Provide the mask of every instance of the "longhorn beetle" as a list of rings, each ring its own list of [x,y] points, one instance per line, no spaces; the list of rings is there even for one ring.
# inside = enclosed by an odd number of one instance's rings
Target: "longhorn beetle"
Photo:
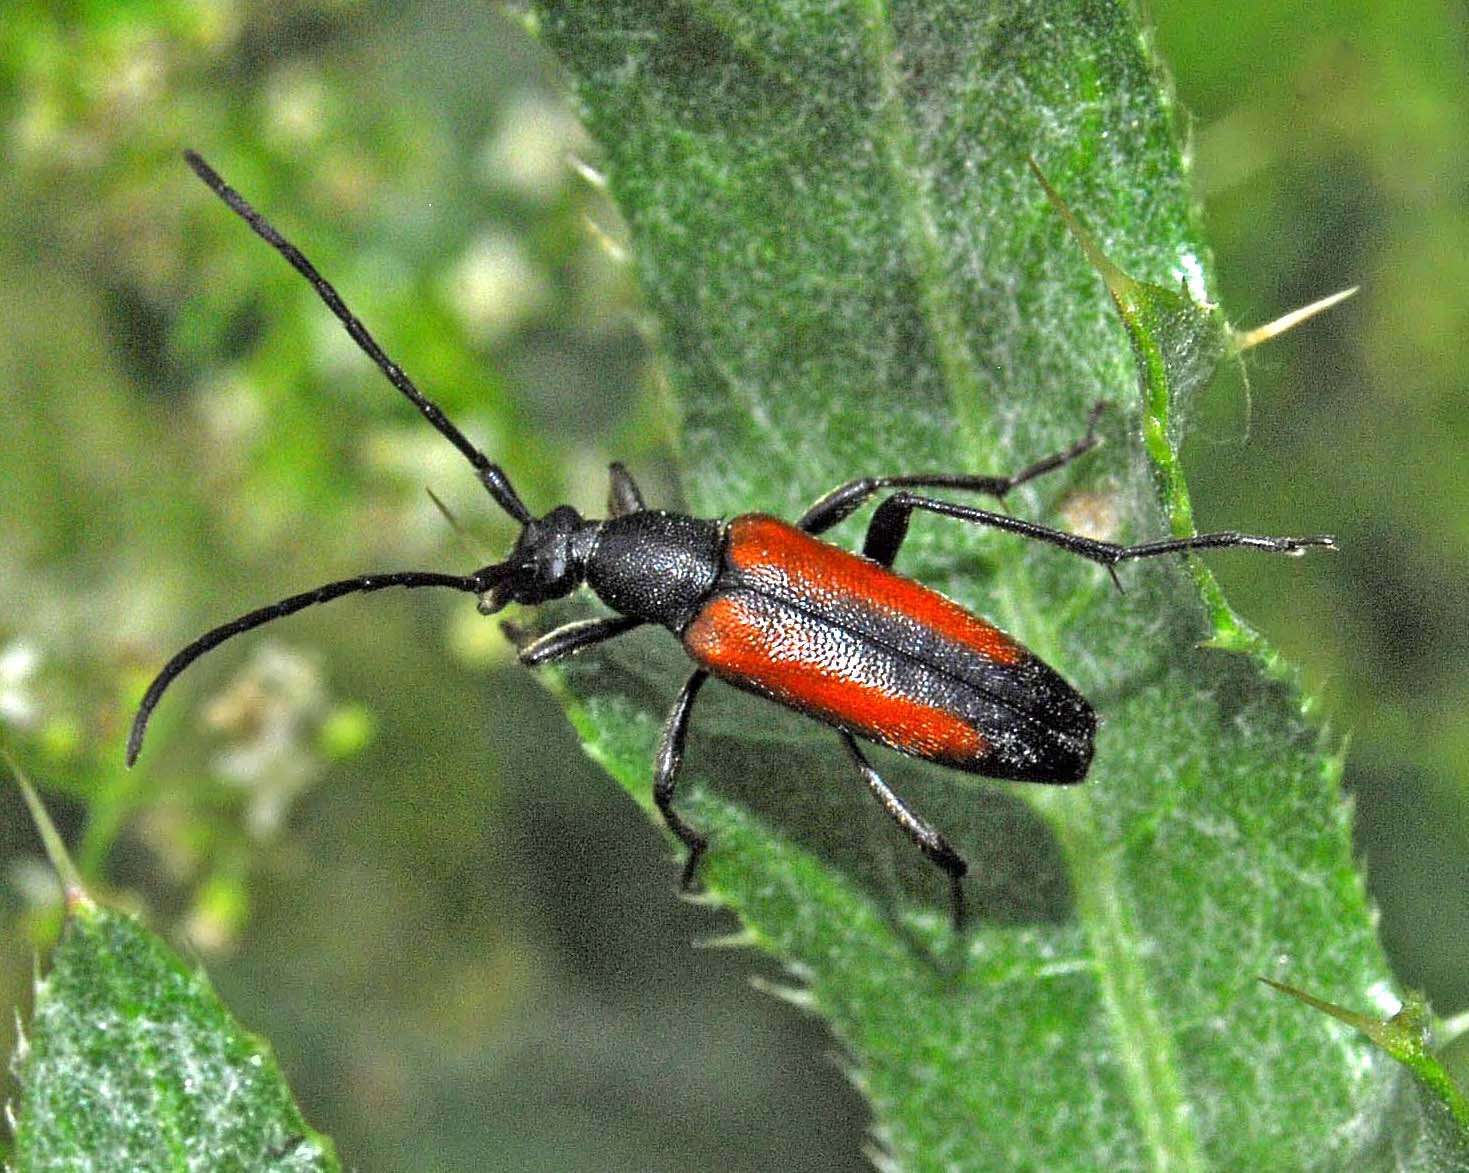
[[[466,458],[493,501],[523,528],[508,558],[463,576],[415,569],[338,580],[250,612],[202,635],[170,659],[145,692],[130,732],[126,762],[135,763],[151,713],[169,684],[198,657],[238,634],[340,596],[392,587],[445,587],[478,596],[480,612],[492,615],[510,602],[537,604],[564,597],[585,583],[616,614],[567,624],[521,646],[518,659],[529,668],[548,664],[652,623],[676,636],[695,665],[666,719],[655,761],[653,795],[663,819],[687,849],[681,884],[689,889],[708,841],[672,806],[692,709],[710,675],[831,725],[857,771],[888,814],[949,879],[955,927],[963,924],[965,859],[881,779],[858,743],[858,738],[975,775],[1053,784],[1079,783],[1091,764],[1097,720],[1090,704],[1051,668],[994,625],[891,568],[915,510],[995,528],[1053,545],[1114,571],[1119,562],[1206,549],[1241,547],[1287,554],[1335,544],[1328,535],[1293,538],[1221,532],[1124,545],[1071,534],[1010,516],[908,491],[939,488],[1004,498],[1012,489],[1073,461],[1097,445],[1095,408],[1083,438],[1011,475],[907,474],[862,477],[839,486],[814,503],[794,524],[756,513],[720,521],[647,508],[633,477],[618,463],[610,465],[609,519],[588,521],[566,504],[535,518],[500,467],[480,452],[384,351],[316,268],[192,150],[184,158],[205,184],[303,276],[392,385]],[[822,541],[819,536],[889,488],[869,522],[860,556]]]

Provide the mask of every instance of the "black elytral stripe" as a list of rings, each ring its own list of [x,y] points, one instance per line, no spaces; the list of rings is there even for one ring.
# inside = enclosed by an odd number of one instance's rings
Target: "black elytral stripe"
[[[933,662],[873,638],[870,630],[854,629],[798,603],[742,588],[722,596],[737,599],[766,632],[779,633],[791,658],[821,666],[859,687],[949,713],[980,733],[988,748],[974,760],[941,759],[943,763],[963,771],[996,778],[1065,784],[1082,780],[1091,761],[1096,722],[1094,711],[1061,677],[1032,655],[1011,666],[973,655],[961,661],[964,668],[977,663],[979,672],[956,671],[955,663]],[[736,687],[791,704],[753,682],[726,676]],[[903,749],[874,731],[851,728],[863,736]]]
[[[731,571],[724,578],[731,592],[749,593],[793,612],[784,622],[831,626],[847,636],[850,659],[859,659],[873,649],[881,649],[949,678],[1055,736],[1090,743],[1096,727],[1095,713],[1086,700],[1053,669],[1022,647],[1019,660],[1005,663],[926,625],[900,610],[851,593],[811,595],[789,589],[789,580],[782,575]],[[965,708],[949,710],[963,715]]]

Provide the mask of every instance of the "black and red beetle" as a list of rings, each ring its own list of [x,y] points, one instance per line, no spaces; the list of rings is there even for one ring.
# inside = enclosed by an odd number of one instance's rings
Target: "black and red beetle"
[[[529,667],[547,664],[651,623],[670,629],[696,665],[672,706],[657,750],[653,794],[662,817],[688,850],[682,880],[689,886],[708,841],[674,810],[673,799],[694,700],[710,675],[831,725],[869,788],[890,815],[950,881],[955,922],[962,922],[964,859],[884,782],[857,744],[859,738],[962,771],[994,778],[1058,784],[1083,781],[1092,759],[1097,717],[1088,702],[1050,667],[992,624],[891,568],[915,509],[1001,529],[1060,547],[1113,570],[1122,561],[1211,548],[1244,547],[1289,554],[1335,545],[1329,536],[1286,538],[1219,532],[1125,546],[1067,533],[1009,516],[906,491],[939,488],[1004,497],[1011,489],[1074,460],[1095,446],[1095,410],[1084,438],[1012,475],[912,474],[866,477],[843,484],[819,500],[793,525],[759,513],[718,521],[647,508],[635,481],[619,463],[610,467],[610,518],[590,521],[565,504],[537,519],[525,506],[502,469],[483,455],[385,353],[317,269],[196,154],[185,157],[200,178],[305,278],[390,382],[464,455],[495,502],[523,528],[509,558],[462,576],[420,570],[368,575],[336,581],[251,612],[210,631],[177,653],[151,683],[136,714],[127,746],[128,764],[135,762],[151,712],[172,680],[197,658],[237,634],[343,595],[395,587],[445,587],[477,595],[481,612],[491,615],[508,603],[536,604],[565,597],[585,583],[616,615],[567,624],[521,647],[518,658]],[[819,535],[887,488],[896,490],[874,510],[860,556],[819,540]]]

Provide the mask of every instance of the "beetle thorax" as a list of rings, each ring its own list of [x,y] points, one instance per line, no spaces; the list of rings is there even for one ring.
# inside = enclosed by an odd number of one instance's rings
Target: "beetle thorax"
[[[585,566],[586,582],[607,605],[620,613],[667,627],[679,634],[715,586],[720,570],[725,528],[720,522],[660,511],[643,510],[599,523],[595,544]]]

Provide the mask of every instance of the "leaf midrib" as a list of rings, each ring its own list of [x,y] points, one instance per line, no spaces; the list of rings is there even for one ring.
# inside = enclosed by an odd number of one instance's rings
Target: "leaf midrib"
[[[1096,967],[1101,993],[1126,1070],[1125,1084],[1138,1122],[1157,1169],[1190,1170],[1202,1168],[1193,1131],[1187,1124],[1181,1082],[1171,1042],[1162,1025],[1115,869],[1085,808],[1086,797],[1026,795],[1058,836],[1071,875],[1078,878],[1076,914],[1100,964]],[[896,43],[885,0],[864,0],[863,42],[880,87],[881,102],[877,126],[893,190],[898,196],[908,262],[915,272],[923,315],[939,358],[940,370],[956,419],[974,444],[978,442],[981,383],[957,308],[962,302],[949,288],[936,223],[918,165],[917,147],[901,97],[895,60]]]
[[[1075,913],[1096,957],[1102,998],[1124,1064],[1127,1093],[1155,1169],[1190,1170],[1203,1168],[1192,1129],[1188,1125],[1179,1069],[1170,1038],[1159,1013],[1114,863],[1087,810],[1087,797],[1026,791],[1024,796],[1053,829],[1080,894]],[[929,191],[919,164],[919,149],[903,99],[891,13],[885,0],[858,0],[861,44],[878,87],[879,101],[872,128],[894,197],[906,263],[915,278],[920,315],[935,350],[940,377],[969,451],[990,448],[989,424],[982,416],[984,384],[960,314],[961,300],[952,288]],[[693,0],[690,9],[774,76],[797,81],[714,2]],[[1055,645],[1055,632],[1037,608],[1008,588],[1002,592],[1014,608],[1038,622],[1024,626],[1033,645]]]

